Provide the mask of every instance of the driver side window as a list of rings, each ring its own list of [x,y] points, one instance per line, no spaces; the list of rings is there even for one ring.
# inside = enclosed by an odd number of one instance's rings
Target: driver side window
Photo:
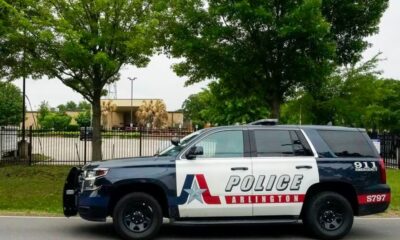
[[[199,158],[223,158],[242,157],[244,156],[243,133],[241,130],[233,130],[229,131],[223,131],[214,133],[207,136],[194,145],[203,148],[203,155],[196,156]]]

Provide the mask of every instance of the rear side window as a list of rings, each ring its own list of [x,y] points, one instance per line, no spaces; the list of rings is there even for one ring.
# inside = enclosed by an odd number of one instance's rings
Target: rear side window
[[[288,156],[308,156],[312,155],[312,154],[308,147],[303,144],[301,138],[296,131],[280,130],[254,130],[254,137],[256,149],[256,157],[265,157]]]
[[[375,153],[361,132],[355,131],[344,131],[322,130],[318,130],[318,132],[322,138],[327,144],[333,153],[338,157],[348,158],[367,157],[376,157]]]

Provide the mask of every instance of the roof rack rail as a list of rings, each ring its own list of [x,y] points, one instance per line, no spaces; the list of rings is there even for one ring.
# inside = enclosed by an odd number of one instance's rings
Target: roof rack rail
[[[277,125],[279,121],[277,120],[279,119],[262,119],[255,121],[248,124],[249,125],[263,125],[268,126]]]

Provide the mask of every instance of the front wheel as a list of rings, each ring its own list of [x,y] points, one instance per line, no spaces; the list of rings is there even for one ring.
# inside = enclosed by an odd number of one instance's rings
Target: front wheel
[[[348,200],[340,194],[333,192],[321,192],[309,199],[306,203],[303,215],[303,222],[311,233],[316,237],[320,239],[326,239],[328,240],[339,239],[345,236],[351,229],[354,219],[353,210]]]
[[[158,232],[162,224],[163,217],[161,208],[159,204],[151,195],[144,193],[131,193],[122,198],[117,204],[114,210],[113,217],[113,223],[116,231],[123,239],[130,240],[141,240],[152,239]]]

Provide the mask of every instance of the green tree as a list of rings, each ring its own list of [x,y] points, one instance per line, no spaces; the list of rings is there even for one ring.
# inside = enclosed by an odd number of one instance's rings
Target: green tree
[[[39,122],[40,125],[42,129],[46,129],[46,130],[50,129],[58,131],[66,130],[69,125],[70,125],[71,121],[72,118],[66,114],[60,113],[51,112],[51,113],[43,117],[43,120]]]
[[[282,116],[281,121],[285,123],[320,124],[326,124],[330,122],[335,125],[341,125],[366,128],[375,131],[399,131],[400,117],[400,96],[398,93],[400,90],[400,82],[392,79],[380,79],[380,71],[376,71],[376,65],[379,60],[377,56],[372,59],[364,63],[336,72],[329,77],[322,87],[320,93],[318,94],[301,91],[297,92],[297,96],[284,104],[282,108]]]
[[[41,128],[44,129],[48,130],[50,129],[59,131],[64,130],[66,130],[69,125],[70,125],[72,118],[69,116],[64,112],[60,112],[51,111],[51,109],[48,103],[49,102],[44,101],[40,104],[38,114],[38,122]]]
[[[0,82],[0,126],[11,125],[18,125],[22,120],[22,95],[20,89],[11,83],[7,82]]]
[[[57,106],[58,111],[62,112],[71,111],[90,111],[91,107],[91,104],[86,101],[81,101],[78,103],[77,103],[73,101],[69,101],[64,104],[61,104]]]
[[[93,131],[92,154],[93,161],[101,159],[101,110],[100,99],[105,93],[104,86],[118,80],[121,67],[126,64],[131,64],[137,67],[142,67],[146,66],[153,51],[156,41],[156,31],[158,24],[158,10],[160,6],[157,1],[151,1],[143,0],[139,1],[131,0],[122,1],[108,0],[97,1],[87,0],[72,1],[64,0],[42,0],[41,3],[45,4],[47,11],[43,11],[39,20],[41,26],[39,50],[40,56],[44,63],[40,71],[52,78],[56,78],[60,80],[66,85],[82,95],[92,106],[92,121]]]
[[[246,123],[265,118],[269,116],[270,112],[267,106],[255,95],[250,95],[242,96],[238,94],[237,90],[228,88],[222,84],[218,82],[213,82],[209,84],[210,93],[213,97],[211,99],[212,101],[210,106],[206,108],[203,114],[211,116],[211,122],[221,125],[233,124],[240,123]]]
[[[193,126],[197,126],[199,128],[203,128],[207,123],[211,122],[211,119],[209,115],[206,115],[202,112],[206,109],[211,106],[211,100],[213,97],[207,89],[203,89],[202,91],[196,94],[191,95],[183,102],[182,107],[183,112],[185,120],[186,121],[191,121]]]
[[[88,111],[83,111],[85,112],[80,112],[76,118],[75,119],[75,120],[80,127],[85,127],[86,125],[86,127],[90,126],[91,120],[90,112]]]
[[[37,46],[40,38],[40,30],[38,18],[41,14],[43,7],[42,1],[30,0],[0,0],[0,56],[0,77],[10,80],[31,76],[31,77],[35,78],[40,76],[39,69],[43,63],[38,56],[38,50]]]
[[[234,92],[227,88],[217,82],[211,82],[207,88],[196,94],[191,95],[183,103],[182,107],[185,118],[192,121],[193,125],[197,125],[202,127],[209,123],[213,125],[225,125],[239,123],[246,123],[260,119],[265,118],[270,114],[267,108],[256,96],[240,97]]]
[[[363,38],[375,32],[381,15],[387,6],[387,0],[355,1],[322,1],[318,0],[252,1],[247,0],[225,1],[175,0],[170,16],[178,20],[166,26],[170,33],[166,38],[166,44],[171,55],[175,57],[183,57],[183,62],[175,65],[174,69],[179,76],[189,75],[188,85],[208,78],[219,79],[220,83],[233,90],[240,96],[257,95],[269,108],[273,117],[279,117],[281,103],[300,88],[312,93],[321,88],[324,78],[329,75],[335,64],[345,64],[358,59],[360,53],[366,46]],[[347,19],[355,19],[354,23]],[[368,9],[371,5],[373,9]]]
[[[75,102],[71,101],[69,101],[65,104],[62,104],[57,106],[57,107],[60,112],[73,111],[78,111],[78,106]]]
[[[362,52],[370,45],[365,38],[378,32],[378,27],[381,16],[388,6],[389,0],[322,0],[322,12],[325,18],[331,25],[330,33],[331,37],[336,43],[336,51],[335,60],[339,65],[354,64],[360,61]]]
[[[78,110],[83,111],[89,111],[91,110],[91,106],[90,103],[89,103],[85,101],[80,101],[78,104]]]

